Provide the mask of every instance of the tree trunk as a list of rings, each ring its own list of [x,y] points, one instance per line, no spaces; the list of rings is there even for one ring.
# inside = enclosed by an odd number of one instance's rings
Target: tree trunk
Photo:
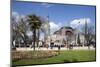
[[[25,45],[26,48],[27,46],[27,44],[26,35],[24,35],[25,37],[24,41]]]
[[[34,29],[33,32],[33,47],[35,51],[35,43],[36,39],[35,41],[36,37],[36,29]]]
[[[37,34],[37,47],[39,47],[39,42],[40,32],[38,28],[37,31],[38,29]]]
[[[26,37],[27,37],[25,33],[22,34],[25,36],[22,36],[24,43],[25,48],[27,45]]]

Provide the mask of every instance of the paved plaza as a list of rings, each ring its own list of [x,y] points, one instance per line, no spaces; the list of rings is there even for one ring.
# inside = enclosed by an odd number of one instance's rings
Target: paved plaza
[[[63,47],[62,46],[60,50],[95,50],[95,48],[91,46],[92,47],[74,47],[71,49]],[[58,50],[58,48],[56,47],[52,48],[54,49],[42,47],[40,48],[35,48],[35,50]],[[16,48],[17,51],[32,51],[34,49],[32,48],[27,48],[23,47],[25,48]]]

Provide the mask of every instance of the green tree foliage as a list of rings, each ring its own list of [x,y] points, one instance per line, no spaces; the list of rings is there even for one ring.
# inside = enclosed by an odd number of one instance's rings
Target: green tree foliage
[[[36,37],[36,30],[39,30],[41,26],[42,23],[41,22],[40,17],[39,17],[35,15],[28,15],[28,20],[30,27],[30,28],[33,33],[33,46],[35,51],[35,45],[36,39],[38,40],[37,43],[38,45],[38,41],[39,41]],[[39,35],[39,34],[38,33],[38,35]],[[39,38],[39,37],[38,36],[38,38]]]

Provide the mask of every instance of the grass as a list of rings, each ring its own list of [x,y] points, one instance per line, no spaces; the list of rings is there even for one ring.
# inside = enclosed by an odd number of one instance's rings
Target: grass
[[[96,61],[96,55],[95,50],[63,50],[59,52],[61,53],[60,54],[56,56],[48,58],[37,59],[33,60],[35,59],[24,59],[14,62],[12,62],[12,65],[33,65],[44,64],[48,64],[61,63],[66,63],[77,62],[81,62],[88,61],[86,62],[92,61]]]

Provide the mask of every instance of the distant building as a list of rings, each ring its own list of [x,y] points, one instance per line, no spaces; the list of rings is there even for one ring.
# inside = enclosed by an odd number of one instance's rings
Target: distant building
[[[74,29],[71,27],[63,26],[65,27],[61,27],[59,30],[55,31],[53,35],[49,36],[47,41],[48,41],[49,44],[51,38],[52,42],[53,40],[56,45],[58,42],[63,46],[66,45],[79,45],[77,42],[78,33],[76,29]],[[83,34],[79,33],[81,34],[79,34],[80,38],[79,37],[81,45],[85,44],[84,43],[84,39],[85,39]]]

